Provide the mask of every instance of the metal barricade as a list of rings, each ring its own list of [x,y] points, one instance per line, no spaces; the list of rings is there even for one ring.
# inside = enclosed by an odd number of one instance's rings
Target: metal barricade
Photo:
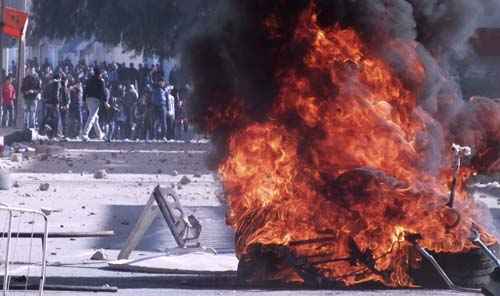
[[[46,273],[47,242],[48,234],[48,221],[46,216],[42,212],[0,205],[0,274],[3,278],[3,295],[43,295]]]

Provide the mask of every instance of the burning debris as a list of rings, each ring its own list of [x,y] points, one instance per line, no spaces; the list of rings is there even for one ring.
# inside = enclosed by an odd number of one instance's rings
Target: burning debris
[[[474,172],[467,168],[460,170],[460,157],[470,152],[456,146],[456,169],[451,169],[454,155],[448,147],[463,134],[452,125],[457,115],[465,113],[459,89],[448,73],[450,61],[462,51],[461,47],[471,33],[470,24],[475,22],[488,1],[456,1],[444,4],[440,1],[319,1],[245,1],[236,5],[237,20],[231,18],[221,31],[192,41],[192,50],[185,60],[194,73],[196,104],[192,114],[218,141],[221,153],[218,166],[229,205],[228,222],[236,231],[236,247],[242,274],[248,282],[257,282],[264,279],[290,283],[308,283],[311,277],[344,286],[375,282],[392,287],[411,287],[417,285],[409,272],[420,265],[424,252],[414,261],[411,255],[416,244],[412,237],[418,237],[418,248],[436,253],[466,253],[478,248],[470,239],[472,228],[476,229],[485,245],[495,245],[496,239],[477,224],[481,214],[465,191],[464,182]],[[457,22],[434,33],[423,34],[422,28],[435,26],[451,18]],[[475,14],[464,14],[464,7]],[[259,272],[251,272],[253,264]]]

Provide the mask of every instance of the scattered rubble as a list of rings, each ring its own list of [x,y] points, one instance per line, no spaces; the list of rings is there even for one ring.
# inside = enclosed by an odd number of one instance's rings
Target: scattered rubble
[[[23,160],[23,155],[20,153],[12,153],[11,156],[11,161],[14,162],[22,162]]]
[[[103,169],[101,170],[97,170],[99,171],[95,172],[94,177],[96,179],[103,179],[107,178],[107,171]]]
[[[127,153],[118,153],[118,149],[109,145],[123,145],[113,143],[100,146],[95,143],[83,144],[70,142],[62,144],[65,149],[63,154],[52,148],[46,147],[37,154],[22,151],[23,161],[15,164],[11,159],[13,151],[1,161],[0,167],[5,164],[5,171],[10,173],[13,182],[9,191],[0,194],[1,200],[13,205],[25,203],[26,207],[38,210],[49,217],[51,233],[80,232],[89,229],[101,228],[103,224],[109,222],[104,217],[113,217],[113,225],[118,225],[117,230],[122,232],[131,230],[135,223],[126,212],[110,212],[105,209],[110,204],[114,206],[129,205],[131,201],[139,200],[142,206],[142,199],[151,195],[152,186],[158,183],[176,188],[182,188],[182,198],[191,206],[218,204],[214,198],[208,202],[197,196],[193,192],[203,192],[205,184],[214,186],[209,178],[204,179],[202,188],[194,184],[193,172],[198,172],[205,178],[207,171],[204,165],[189,161],[186,165],[178,159],[178,155],[161,151],[157,154],[147,152],[131,155]],[[113,243],[103,243],[104,250],[90,249],[86,239],[67,238],[51,241],[48,255],[52,252],[56,253],[50,261],[55,262],[71,253],[85,254],[82,259],[100,261],[113,259],[112,252],[105,249],[114,247]],[[21,226],[28,230],[33,229],[40,231],[40,219],[27,224],[32,218],[28,215],[21,221]],[[94,161],[94,151],[98,151],[99,159]],[[95,180],[101,177],[107,178],[106,180]],[[64,208],[63,213],[58,213],[60,208]],[[158,170],[163,175],[155,175]],[[160,159],[169,159],[161,163]],[[32,160],[26,161],[28,155]],[[152,157],[152,163],[147,162]]]
[[[48,183],[42,183],[41,185],[40,183],[39,190],[42,191],[48,191],[50,187],[50,184]]]
[[[101,250],[97,250],[90,258],[90,260],[100,261],[104,261],[108,260],[108,256],[105,254],[103,249],[99,249]]]
[[[179,184],[183,185],[187,185],[192,182],[191,181],[187,176],[186,176],[183,176],[179,182]]]

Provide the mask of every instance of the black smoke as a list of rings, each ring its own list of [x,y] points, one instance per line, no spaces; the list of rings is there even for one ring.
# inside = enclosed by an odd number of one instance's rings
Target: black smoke
[[[193,36],[186,46],[183,62],[193,80],[194,94],[190,112],[198,127],[204,132],[211,133],[215,142],[220,144],[218,150],[223,152],[228,135],[251,122],[267,120],[272,105],[277,95],[280,70],[288,63],[300,63],[307,49],[290,42],[301,12],[313,3],[317,8],[320,25],[326,27],[336,25],[355,28],[374,51],[387,61],[419,96],[419,104],[435,118],[445,125],[453,118],[462,105],[461,89],[455,78],[457,63],[470,53],[469,40],[479,25],[482,17],[490,10],[496,7],[498,0],[300,0],[245,0],[237,1],[227,0],[211,22]],[[424,65],[426,78],[423,84],[412,85],[413,78],[408,76],[406,57],[389,46],[391,40],[416,41],[419,58]],[[239,112],[227,112],[230,107]],[[269,26],[270,19],[275,21]]]

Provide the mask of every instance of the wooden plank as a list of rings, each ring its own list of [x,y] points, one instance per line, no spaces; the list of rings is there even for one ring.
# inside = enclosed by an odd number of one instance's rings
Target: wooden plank
[[[127,242],[124,248],[120,252],[118,256],[118,260],[128,259],[133,250],[137,247],[146,232],[151,225],[161,212],[155,204],[155,198],[153,194],[148,201],[141,214],[136,224],[128,237]]]

